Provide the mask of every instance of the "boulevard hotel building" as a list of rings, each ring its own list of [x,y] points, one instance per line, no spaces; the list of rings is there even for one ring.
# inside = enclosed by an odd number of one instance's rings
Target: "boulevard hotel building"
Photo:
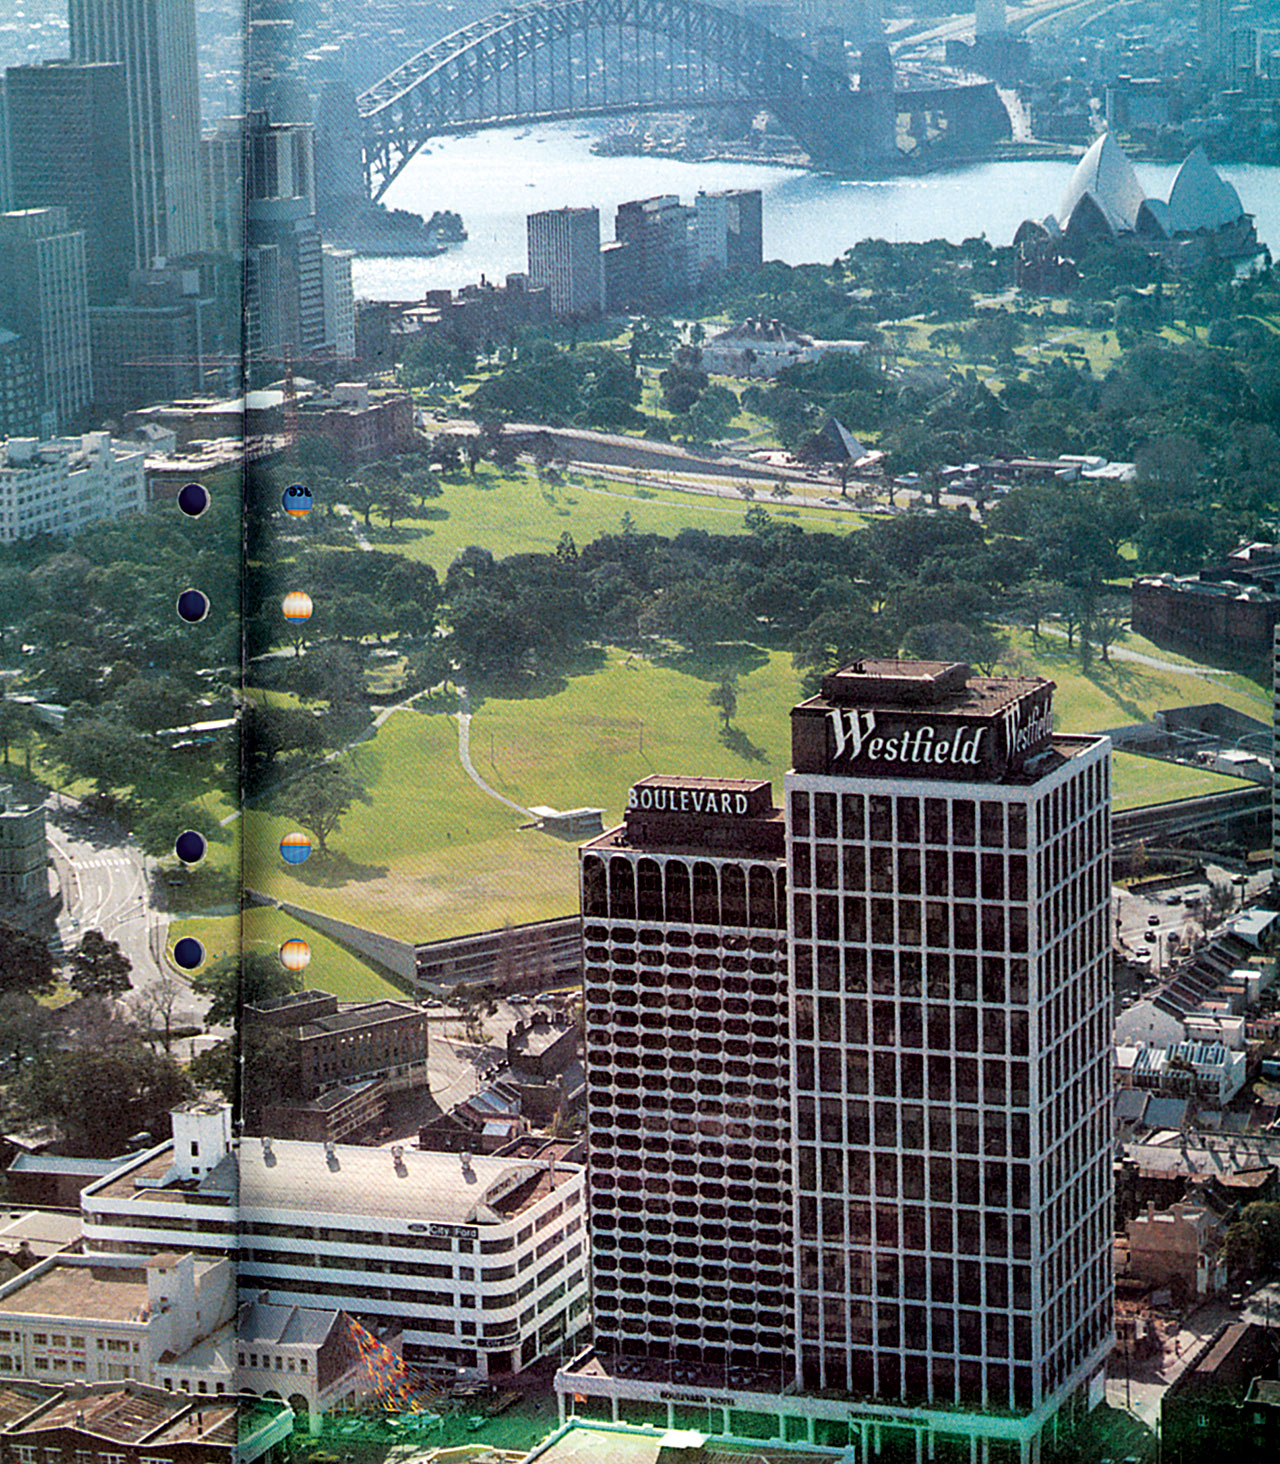
[[[652,776],[633,787],[624,823],[581,849],[594,1343],[556,1376],[562,1412],[699,1429],[715,1436],[827,1446],[845,1457],[1035,1462],[1063,1419],[1099,1400],[1112,1329],[1109,1044],[1110,785],[1108,739],[1054,733],[1049,680],[976,676],[963,664],[862,660],[825,677],[820,694],[794,707],[784,810],[767,782]]]

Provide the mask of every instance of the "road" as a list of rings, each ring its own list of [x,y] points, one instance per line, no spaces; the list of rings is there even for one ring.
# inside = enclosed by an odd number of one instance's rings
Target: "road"
[[[108,940],[115,940],[132,965],[130,983],[136,991],[159,979],[162,971],[152,952],[165,946],[168,918],[153,908],[145,855],[113,822],[84,813],[78,804],[55,793],[46,803],[47,835],[64,893],[64,908],[56,922],[62,950],[73,950],[87,930],[99,930]],[[194,992],[179,972],[166,968],[164,973],[179,981],[184,990],[175,1013],[175,1025],[202,1025],[208,1001]]]

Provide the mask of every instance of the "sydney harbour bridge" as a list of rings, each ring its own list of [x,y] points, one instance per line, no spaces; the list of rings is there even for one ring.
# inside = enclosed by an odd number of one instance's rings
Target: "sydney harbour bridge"
[[[365,169],[371,196],[378,200],[421,146],[431,137],[475,128],[634,112],[749,105],[770,111],[809,155],[815,167],[852,175],[889,171],[896,161],[899,119],[937,118],[946,132],[971,146],[1009,136],[1009,118],[992,84],[896,89],[886,47],[866,52],[856,88],[848,74],[748,18],[697,0],[539,0],[497,12],[430,45],[365,91],[357,100],[363,129]]]

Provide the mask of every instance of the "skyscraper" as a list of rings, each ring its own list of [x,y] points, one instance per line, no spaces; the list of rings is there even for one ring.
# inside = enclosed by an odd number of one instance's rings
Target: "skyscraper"
[[[678,301],[687,295],[691,283],[690,221],[694,211],[673,195],[664,195],[642,200],[625,202],[619,205],[615,219],[615,238],[619,243],[629,246],[632,252],[634,299],[624,302],[627,308],[655,308]]]
[[[665,1412],[668,1424],[869,1450],[905,1448],[910,1456],[1035,1461],[1049,1420],[1095,1402],[1111,1337],[1110,897],[1109,742],[1053,733],[1051,681],[976,676],[963,664],[862,660],[824,677],[821,693],[793,709],[792,770],[786,777],[788,1028],[781,1035],[757,997],[755,899],[763,808],[731,821],[708,780],[646,779],[634,789],[626,825],[589,844],[583,856],[588,1081],[597,1303],[596,1346],[557,1375],[562,1406],[594,1396]],[[790,1112],[763,1115],[762,1149],[784,1132],[791,1197],[785,1251],[787,1386],[770,1389],[744,1359],[775,1355],[774,1278],[766,1269],[754,1328],[717,1313],[733,1271],[714,1277],[705,1258],[733,1254],[733,1204],[767,1215],[772,1177],[760,1157],[719,1196],[718,1157],[706,1152],[703,1122],[772,1095],[777,1068]]]
[[[69,0],[71,55],[75,63],[113,62],[123,65],[128,109],[128,149],[132,178],[136,266],[148,267],[158,258],[178,257],[200,251],[203,245],[199,191],[199,103],[194,0]]]
[[[0,216],[0,327],[16,334],[34,356],[39,384],[41,421],[40,435],[49,436],[68,427],[92,400],[92,383],[84,231],[69,228],[65,207],[14,211]]]
[[[760,190],[733,189],[707,193],[700,191],[695,201],[694,222],[695,269],[698,277],[737,269],[759,269],[763,261],[762,225],[762,194]]]
[[[326,342],[322,241],[317,228],[313,134],[311,125],[272,123],[265,112],[250,112],[247,129],[246,226],[246,342],[249,355],[273,356],[285,351],[305,356],[321,350]]]
[[[586,316],[599,314],[602,306],[602,268],[600,254],[599,211],[595,208],[564,208],[530,215],[527,219],[528,266],[531,285],[550,287],[551,312],[555,316]]]
[[[10,151],[11,209],[65,206],[70,227],[85,231],[88,297],[95,304],[109,304],[124,292],[136,258],[129,154],[123,143],[129,128],[124,68],[117,64],[72,65],[61,61],[11,68],[4,74]]]
[[[613,1359],[665,1366],[761,1370],[779,1387],[790,1348],[788,1099],[787,1095],[784,829],[767,781],[650,776],[634,785],[624,826],[593,841],[582,850],[587,1094],[592,1179],[590,1214],[596,1346]]]
[[[1047,1414],[1099,1372],[1111,1342],[1111,1288],[1109,743],[1103,738],[1053,735],[1050,681],[975,676],[964,665],[865,660],[824,678],[821,694],[793,709],[793,771],[786,776],[791,910],[796,1168],[797,1382],[807,1390],[832,1388],[894,1404]]]

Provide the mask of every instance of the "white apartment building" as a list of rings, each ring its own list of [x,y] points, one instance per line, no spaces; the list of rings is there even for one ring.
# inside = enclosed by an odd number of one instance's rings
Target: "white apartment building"
[[[537,1359],[567,1347],[586,1324],[585,1177],[582,1165],[564,1162],[558,1145],[532,1159],[435,1153],[263,1138],[232,1148],[225,1105],[193,1103],[174,1112],[174,1140],[135,1157],[81,1193],[85,1250],[143,1254],[180,1245],[206,1255],[236,1255],[240,1299],[345,1312],[402,1328],[404,1357],[431,1373],[482,1378],[522,1371]]]
[[[352,360],[355,356],[355,313],[352,274],[353,252],[323,243],[321,254],[322,285],[325,344],[339,360]]]
[[[59,1255],[48,1258],[0,1288],[0,1374],[48,1383],[117,1381],[129,1378],[156,1384],[162,1361],[184,1353],[225,1326],[236,1314],[235,1264],[230,1259],[208,1260],[169,1252],[149,1257]],[[236,1391],[230,1376],[208,1386],[209,1394]]]
[[[0,443],[0,542],[11,542],[43,533],[63,535],[76,533],[94,522],[144,510],[146,502],[143,450],[114,440],[106,432],[91,432],[78,437],[43,441],[33,438],[10,438]]]

